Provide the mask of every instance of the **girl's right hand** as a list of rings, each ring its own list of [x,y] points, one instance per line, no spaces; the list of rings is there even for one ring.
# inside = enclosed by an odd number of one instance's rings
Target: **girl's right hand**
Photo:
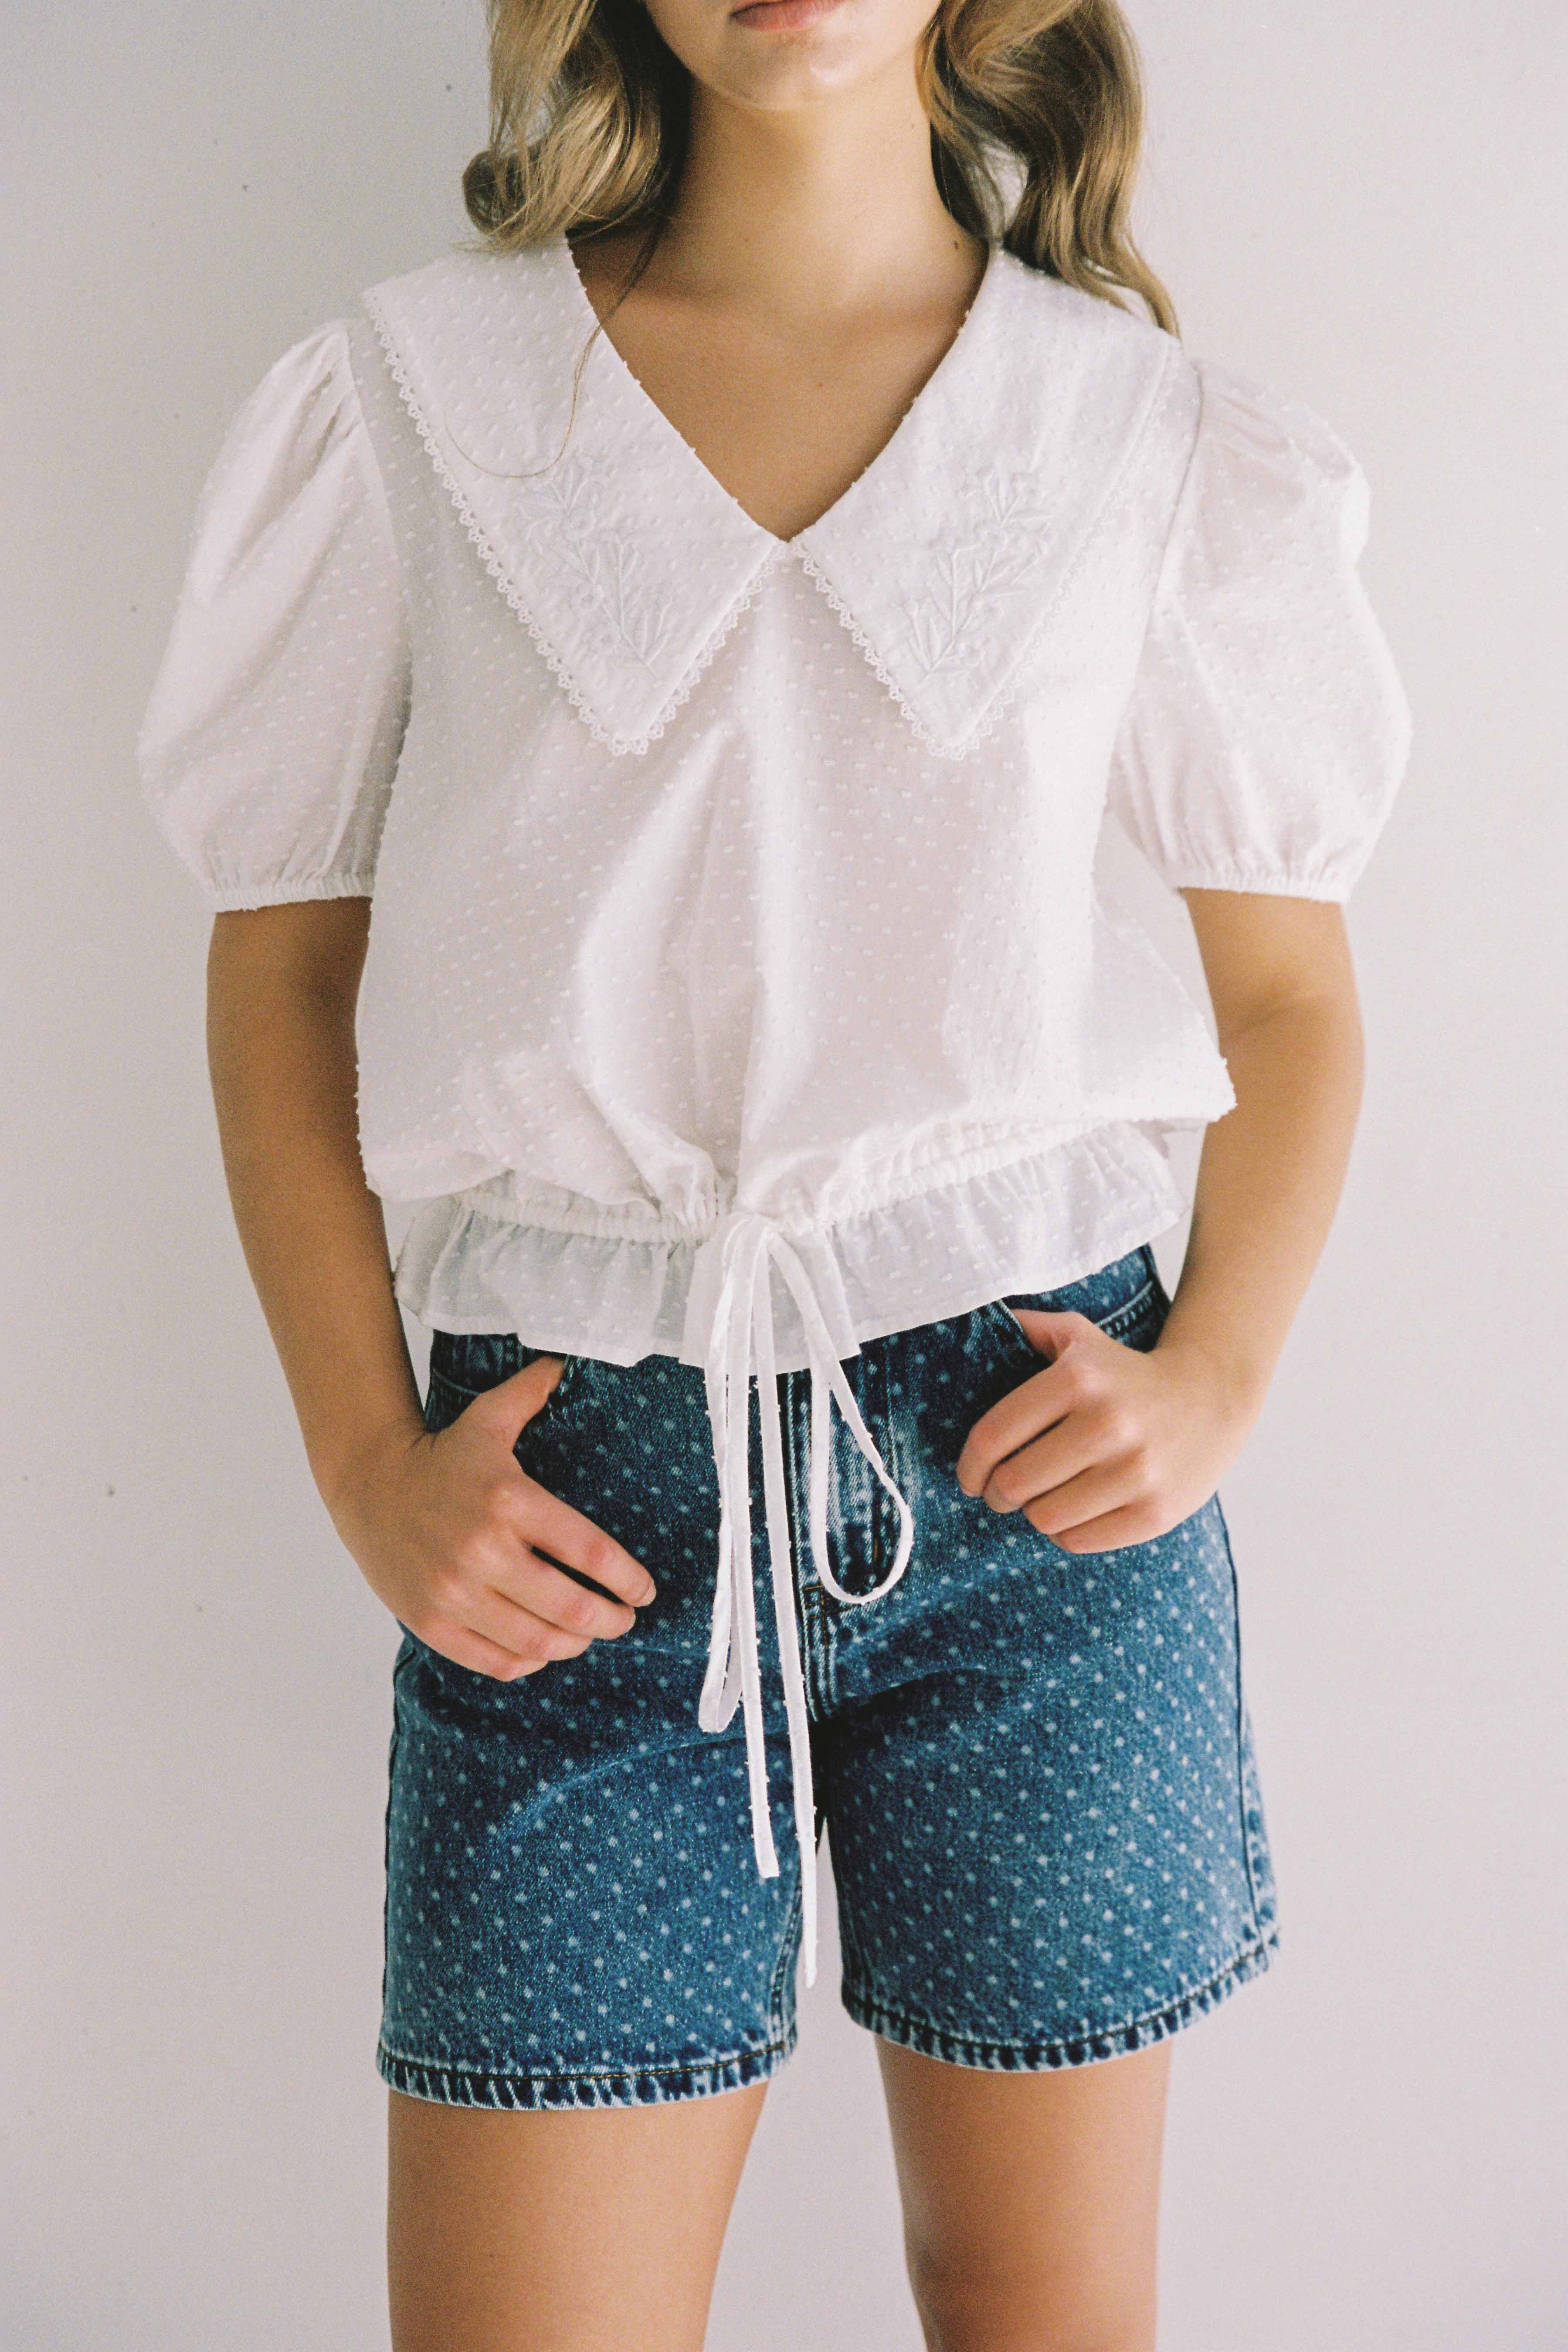
[[[512,1450],[521,1428],[541,1410],[564,1368],[562,1357],[540,1356],[500,1385],[476,1397],[449,1426],[434,1434],[419,1428],[386,1433],[359,1453],[328,1500],[337,1529],[378,1598],[421,1642],[458,1664],[507,1682],[628,1631],[657,1590],[643,1567],[605,1532],[523,1473]],[[593,1591],[563,1572],[555,1559],[594,1580],[606,1591]]]

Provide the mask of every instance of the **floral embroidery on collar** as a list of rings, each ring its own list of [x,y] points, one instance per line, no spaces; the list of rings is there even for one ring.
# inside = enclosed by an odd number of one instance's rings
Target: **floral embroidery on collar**
[[[574,399],[574,375],[586,339],[572,299],[575,274],[563,245],[520,256],[456,255],[369,289],[363,299],[427,452],[482,559],[591,730],[616,753],[646,750],[710,657],[778,544],[732,504],[718,511],[703,486],[672,469],[617,380],[618,358],[603,339],[588,353]]]
[[[912,657],[927,676],[962,667],[975,631],[984,625],[1000,597],[1026,585],[1043,568],[1054,505],[1032,477],[992,468],[975,481],[972,497],[962,501],[962,513],[974,516],[974,526],[932,550],[926,573],[906,612],[907,640]]]
[[[567,247],[563,240],[522,256],[455,255],[371,289],[364,298],[406,405],[479,553],[591,730],[615,752],[644,751],[680,705],[770,568],[786,558],[801,562],[925,741],[958,757],[985,731],[1088,543],[1131,473],[1150,418],[1182,355],[1174,340],[1123,311],[1037,273],[996,247],[959,334],[882,450],[817,522],[786,542],[753,521],[697,457],[602,335],[590,348],[574,394],[574,373],[592,332],[592,313]]]
[[[529,545],[555,571],[570,598],[603,614],[618,647],[650,670],[670,640],[671,618],[637,542],[609,527],[596,514],[595,479],[580,457],[567,457],[541,481],[536,495],[540,510],[524,521]]]

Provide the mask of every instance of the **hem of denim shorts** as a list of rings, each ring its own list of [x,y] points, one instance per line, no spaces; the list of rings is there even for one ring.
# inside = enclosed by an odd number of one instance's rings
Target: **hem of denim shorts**
[[[1085,2064],[1136,2052],[1167,2038],[1216,2008],[1245,1982],[1267,1970],[1279,1949],[1279,1932],[1274,1931],[1243,1948],[1215,1974],[1165,2005],[1110,2028],[1058,2041],[991,2042],[961,2035],[891,2007],[868,1989],[845,1977],[841,1985],[841,2001],[851,2019],[885,2039],[949,2063],[994,2071],[1048,2071]]]
[[[383,2040],[376,2047],[376,2070],[390,2086],[412,2096],[441,2104],[521,2111],[585,2109],[660,2104],[722,2094],[771,2077],[794,2052],[797,2036],[793,2030],[781,2040],[730,2053],[702,2062],[618,2069],[604,2067],[526,2074],[489,2070],[468,2064],[426,2061],[392,2051]]]

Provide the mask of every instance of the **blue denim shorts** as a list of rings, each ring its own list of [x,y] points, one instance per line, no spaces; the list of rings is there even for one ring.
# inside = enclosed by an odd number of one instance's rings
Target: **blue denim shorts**
[[[816,1580],[805,1532],[809,1375],[779,1375],[817,1815],[832,1850],[846,2009],[874,2032],[942,2060],[990,2069],[1057,2069],[1130,2053],[1175,2032],[1267,1966],[1277,1943],[1273,1881],[1241,1675],[1233,1561],[1217,1496],[1156,1541],[1078,1556],[958,1487],[954,1465],[973,1422],[1041,1365],[1009,1306],[1077,1309],[1131,1348],[1152,1348],[1169,1305],[1146,1248],[1086,1279],[868,1342],[844,1367],[862,1414],[915,1516],[914,1550],[900,1582],[859,1607],[838,1601]],[[656,1355],[627,1368],[574,1356],[516,1449],[528,1474],[596,1520],[648,1568],[658,1591],[628,1633],[507,1685],[447,1660],[405,1629],[394,1667],[380,2074],[397,2090],[433,2101],[503,2108],[580,2108],[704,2096],[768,2077],[794,2048],[801,1893],[777,1657],[760,1532],[756,1567],[771,1795],[781,1874],[761,1879],[753,1854],[742,1725],[704,1733],[696,1718],[709,1643],[720,1507],[702,1372]],[[829,1491],[832,1566],[851,1594],[883,1580],[894,1508],[836,1414]],[[435,1335],[426,1412],[434,1430],[539,1353],[512,1337]]]

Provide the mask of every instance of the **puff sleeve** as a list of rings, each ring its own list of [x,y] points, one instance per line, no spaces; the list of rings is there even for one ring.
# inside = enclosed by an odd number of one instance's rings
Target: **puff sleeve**
[[[1112,757],[1109,797],[1112,811],[1168,885],[1344,899],[1359,877],[1384,821],[1408,757],[1412,721],[1405,692],[1356,568],[1369,531],[1369,488],[1359,464],[1330,427],[1303,404],[1200,361],[1201,403],[1197,432],[1165,551],[1140,665]]]
[[[200,496],[187,568],[164,654],[136,742],[142,792],[157,823],[214,910],[372,893],[377,845],[408,711],[408,651],[390,512],[359,402],[343,320],[307,336],[277,361],[235,417]]]

